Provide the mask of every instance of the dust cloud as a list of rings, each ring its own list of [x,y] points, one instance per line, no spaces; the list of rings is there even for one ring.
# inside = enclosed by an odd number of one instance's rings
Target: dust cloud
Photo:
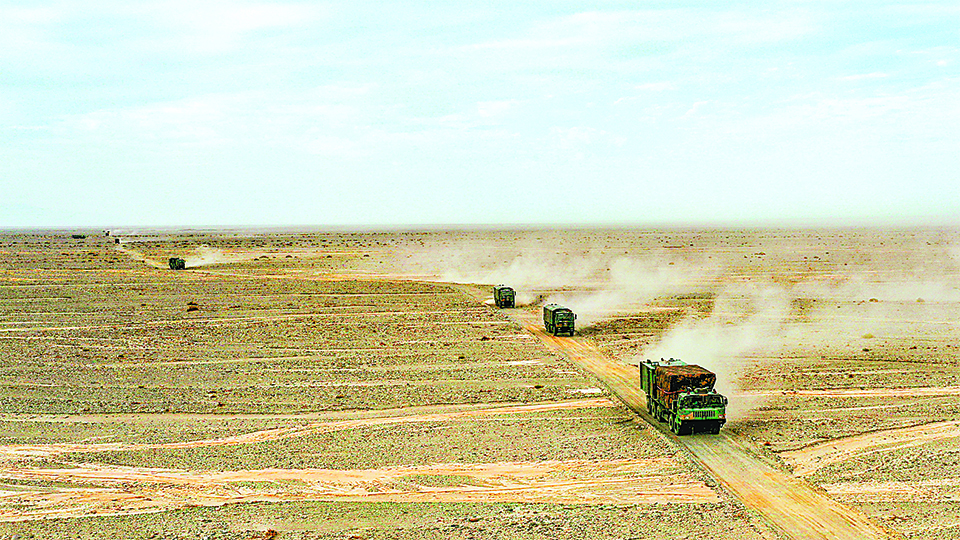
[[[610,253],[604,250],[554,251],[528,244],[512,252],[466,248],[443,250],[430,250],[413,255],[407,262],[408,270],[440,276],[440,280],[453,283],[504,284],[516,289],[518,306],[558,303],[572,309],[578,315],[577,328],[585,328],[603,320],[635,310],[659,296],[684,292],[708,290],[719,270],[715,265],[672,258],[658,250],[646,257]]]
[[[796,289],[797,297],[820,298],[841,301],[867,301],[904,302],[918,301],[923,302],[960,302],[960,289],[957,282],[936,276],[924,275],[887,281],[875,281],[864,275],[846,275],[841,282],[827,283],[813,281],[799,284]]]
[[[647,359],[676,358],[691,364],[697,364],[717,374],[716,390],[729,397],[728,418],[732,420],[740,418],[760,404],[757,397],[749,400],[737,395],[744,389],[739,386],[740,375],[752,366],[750,357],[777,346],[777,336],[782,330],[790,312],[790,296],[785,288],[772,285],[745,284],[731,287],[718,294],[714,310],[709,318],[697,320],[688,320],[666,333],[658,343],[634,359],[632,363]]]
[[[206,245],[197,247],[195,255],[184,258],[188,268],[217,264],[238,262],[255,258],[258,255],[249,253],[230,253],[223,250]]]
[[[604,279],[595,290],[562,292],[550,295],[545,301],[561,304],[570,308],[578,315],[578,327],[587,328],[601,321],[627,312],[636,311],[659,296],[704,291],[717,273],[716,269],[705,265],[680,265],[665,263],[661,260],[629,258],[624,257],[611,261]]]
[[[409,260],[420,271],[434,274],[449,282],[511,285],[517,292],[518,306],[554,302],[571,308],[578,315],[577,326],[581,330],[604,320],[647,309],[651,301],[670,295],[708,293],[716,300],[709,317],[687,319],[676,325],[633,361],[674,357],[709,369],[718,375],[718,391],[731,396],[730,418],[741,418],[760,403],[744,399],[741,375],[772,359],[802,357],[823,353],[852,355],[877,345],[864,340],[901,335],[920,336],[942,330],[942,325],[957,320],[960,308],[960,244],[955,242],[932,252],[918,246],[912,255],[894,260],[858,260],[848,268],[846,263],[830,262],[816,272],[806,263],[798,266],[791,253],[778,254],[768,247],[770,263],[740,261],[740,253],[727,254],[717,250],[686,253],[654,247],[640,251],[617,251],[601,245],[583,244],[569,250],[558,249],[556,240],[544,237],[541,242],[518,242],[506,247],[501,244],[448,246],[422,251]]]

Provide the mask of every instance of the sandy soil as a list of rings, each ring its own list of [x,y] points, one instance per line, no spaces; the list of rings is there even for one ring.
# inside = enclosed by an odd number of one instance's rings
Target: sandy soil
[[[306,232],[213,231],[121,233],[121,243],[91,234],[79,241],[62,232],[7,233],[0,241],[8,266],[0,272],[0,447],[0,533],[45,537],[244,538],[272,529],[289,538],[485,538],[718,537],[767,538],[958,537],[958,493],[960,390],[960,234],[952,230],[843,230],[669,231],[589,230]],[[715,369],[732,401],[731,419],[721,436],[676,438],[631,415],[643,405],[631,364],[645,357],[677,356]],[[538,305],[551,300],[575,307],[581,331],[576,339],[545,337],[537,320]],[[517,287],[522,308],[503,312],[489,305],[489,284],[502,282]],[[176,273],[165,268],[168,256],[184,256],[190,269]]]
[[[12,460],[28,458],[54,458],[66,453],[119,452],[127,451],[198,448],[212,446],[244,445],[351,429],[409,423],[447,422],[456,420],[488,416],[509,415],[573,409],[615,406],[607,399],[595,399],[541,404],[441,413],[399,416],[312,423],[299,426],[259,431],[228,437],[157,444],[132,444],[112,443],[90,444],[14,445],[0,446],[0,459]],[[58,421],[69,420],[61,417]]]
[[[474,502],[587,504],[716,503],[720,498],[709,487],[683,474],[676,474],[677,462],[668,457],[649,460],[589,461],[544,461],[531,463],[438,464],[367,470],[279,469],[236,471],[192,471],[103,466],[47,469],[6,469],[2,476],[8,480],[105,486],[62,489],[21,490],[0,492],[0,503],[18,508],[0,514],[0,520],[16,521],[107,514],[111,515],[172,510],[190,505],[212,506],[259,501],[335,500],[381,502]],[[450,485],[430,485],[436,482]]]

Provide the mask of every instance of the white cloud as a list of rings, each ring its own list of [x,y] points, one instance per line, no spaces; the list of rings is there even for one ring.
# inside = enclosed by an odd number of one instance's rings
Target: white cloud
[[[677,42],[701,41],[722,36],[727,41],[734,40],[740,43],[767,43],[798,38],[815,30],[808,14],[800,12],[774,12],[758,15],[752,12],[715,12],[708,10],[666,9],[611,12],[584,12],[539,22],[528,30],[528,36],[476,44],[472,48],[506,48],[517,49],[578,46],[603,46],[616,43]]]
[[[18,27],[47,24],[58,21],[62,16],[62,11],[46,7],[33,7],[27,8],[16,6],[4,6],[0,5],[0,23],[6,29]]]
[[[880,72],[874,72],[872,73],[862,74],[858,74],[841,77],[841,80],[853,81],[869,79],[880,79],[889,77],[889,74]]]
[[[710,105],[711,101],[697,101],[683,114],[682,118],[688,118],[692,117],[697,114],[700,109],[706,105]]]
[[[573,127],[553,127],[550,131],[550,135],[554,145],[558,148],[566,150],[578,150],[593,145],[602,145],[605,147],[620,147],[625,143],[625,139],[603,130],[587,126],[577,126]]]
[[[304,140],[313,141],[322,139],[323,135],[309,135],[319,129],[327,130],[353,126],[361,114],[352,104],[319,99],[316,94],[337,94],[342,88],[333,87],[307,92],[276,92],[254,91],[223,94],[207,94],[184,99],[132,107],[100,110],[67,117],[54,128],[58,135],[65,138],[92,137],[123,143],[130,140],[138,140],[160,143],[203,145],[223,144],[234,141],[260,141],[286,145],[302,145]],[[316,148],[315,142],[308,142],[308,146]]]
[[[516,107],[520,102],[517,100],[510,99],[512,100],[491,101],[481,102],[477,103],[477,114],[481,117],[489,118],[502,116],[508,111]]]
[[[672,82],[668,81],[660,81],[662,82],[648,83],[634,86],[635,89],[640,90],[660,92],[670,90],[676,89],[676,84]]]

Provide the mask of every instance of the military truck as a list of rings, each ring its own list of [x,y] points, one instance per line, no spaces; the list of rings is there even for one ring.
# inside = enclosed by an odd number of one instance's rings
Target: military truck
[[[559,336],[562,333],[567,333],[571,336],[574,336],[576,315],[568,308],[552,303],[543,306],[543,319],[545,328],[548,333]]]
[[[678,359],[654,361],[647,360],[639,364],[641,389],[646,393],[648,412],[659,421],[667,424],[676,435],[685,435],[696,432],[718,433],[726,420],[725,411],[728,399],[714,390],[716,374],[698,365],[689,365]]]
[[[169,265],[170,269],[175,270],[183,270],[186,268],[184,259],[175,257],[171,257],[169,260]]]
[[[493,290],[493,295],[495,303],[498,308],[515,308],[515,291],[510,287],[501,284],[494,287]]]

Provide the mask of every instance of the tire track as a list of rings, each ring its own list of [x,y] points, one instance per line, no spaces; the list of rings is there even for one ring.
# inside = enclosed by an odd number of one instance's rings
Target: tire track
[[[795,540],[860,540],[893,538],[892,534],[871,522],[866,516],[837,502],[798,479],[773,466],[746,442],[726,432],[716,435],[698,435],[678,437],[667,430],[646,413],[646,397],[639,388],[639,374],[637,368],[608,357],[587,339],[575,337],[567,338],[548,335],[539,326],[538,318],[529,312],[512,310],[503,312],[537,337],[549,348],[563,354],[602,380],[622,402],[653,425],[680,447],[684,448],[723,485],[746,505],[764,518],[767,523],[784,535]]]
[[[275,469],[228,471],[196,471],[91,465],[52,469],[11,468],[0,471],[0,478],[21,483],[15,489],[0,489],[0,503],[8,507],[0,509],[0,521],[19,521],[99,515],[117,515],[164,511],[190,506],[217,506],[240,502],[313,500],[322,501],[473,503],[503,502],[569,504],[644,504],[663,503],[700,504],[720,502],[711,488],[679,471],[682,464],[670,457],[648,459],[596,461],[575,460],[563,461],[436,464],[354,470],[308,469]],[[52,482],[86,486],[63,488],[37,488]]]
[[[252,444],[344,430],[387,425],[395,425],[411,423],[445,422],[491,416],[524,414],[583,408],[616,407],[614,403],[606,398],[558,402],[552,402],[441,413],[435,413],[308,423],[304,425],[263,430],[232,436],[179,442],[144,444],[110,443],[78,444],[65,443],[36,445],[0,445],[0,460],[51,459],[70,453],[119,452],[164,449],[186,449],[215,446]]]
[[[872,432],[816,444],[803,448],[781,453],[780,456],[793,467],[794,473],[800,476],[807,476],[827,466],[867,455],[898,450],[920,446],[933,441],[960,438],[960,421],[947,421]]]

